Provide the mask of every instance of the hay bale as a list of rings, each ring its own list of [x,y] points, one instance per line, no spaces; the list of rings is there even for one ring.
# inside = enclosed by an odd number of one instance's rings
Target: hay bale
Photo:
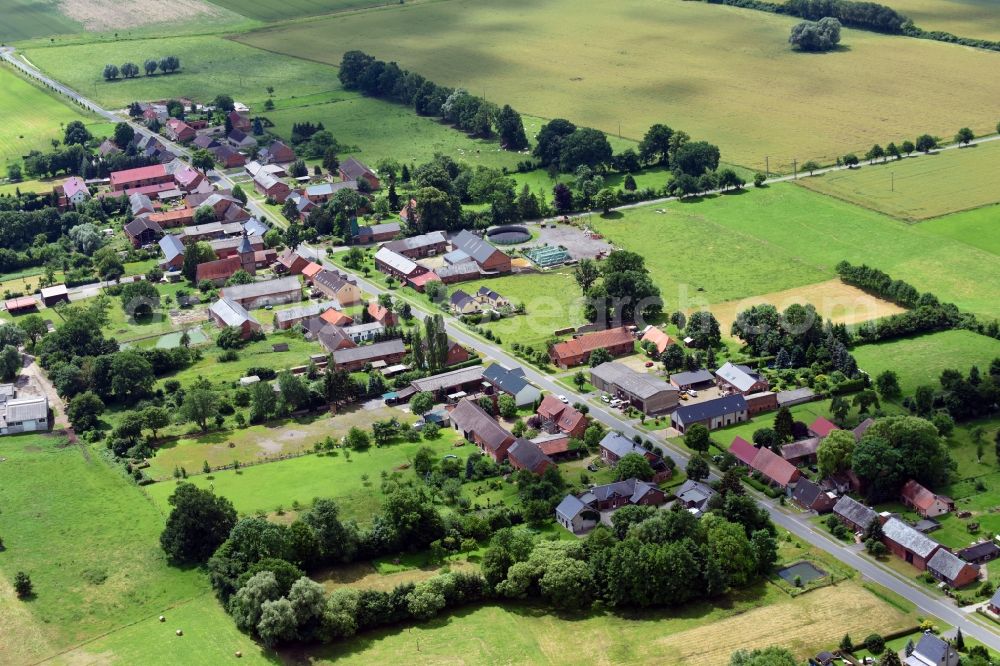
[[[175,632],[177,636],[183,636],[183,632],[181,629],[177,629],[176,632]]]
[[[161,615],[160,614],[159,618],[158,618],[161,623],[164,622],[165,622],[165,616]]]

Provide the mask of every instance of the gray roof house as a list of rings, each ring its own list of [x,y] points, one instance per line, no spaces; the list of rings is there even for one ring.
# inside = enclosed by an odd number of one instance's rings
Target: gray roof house
[[[238,302],[251,309],[264,306],[291,302],[301,299],[301,285],[297,276],[289,276],[272,280],[256,281],[248,284],[226,287],[221,291],[225,297]]]
[[[707,511],[708,504],[711,499],[718,493],[708,485],[698,481],[686,480],[675,492],[677,499],[688,511],[699,517]]]
[[[856,531],[864,530],[873,520],[877,519],[877,514],[874,510],[844,494],[833,507],[833,513],[844,523]]]
[[[636,371],[621,363],[609,361],[592,368],[590,372],[592,383],[599,389],[619,397],[623,397],[647,414],[657,414],[666,412],[678,406],[678,389],[652,374]]]
[[[160,248],[164,257],[161,266],[168,266],[175,265],[178,260],[184,255],[185,247],[177,235],[167,234],[162,237],[158,242]]]
[[[405,256],[398,253],[387,247],[383,246],[376,253],[374,257],[375,261],[382,263],[400,275],[405,276],[409,276],[416,272],[419,268],[418,264]]]
[[[680,407],[671,415],[671,421],[675,428],[682,432],[688,427],[697,423],[703,424],[710,430],[739,422],[746,421],[748,417],[748,409],[746,401],[742,394],[735,394]]]
[[[699,369],[699,370],[683,372],[670,375],[669,379],[671,384],[680,389],[696,388],[701,385],[708,384],[714,382],[714,375],[709,371],[705,369]]]
[[[882,531],[885,538],[924,560],[929,560],[936,550],[941,547],[940,544],[915,529],[910,525],[898,518],[891,517],[882,526]]]
[[[212,314],[220,320],[227,326],[237,327],[241,327],[248,322],[259,326],[259,322],[242,307],[239,303],[223,297],[211,305],[209,309]]]
[[[811,401],[816,397],[814,391],[808,387],[789,390],[777,392],[777,399],[779,406],[785,407],[789,407]]]
[[[905,666],[958,666],[960,658],[956,650],[946,641],[927,631],[921,638],[915,647],[912,654],[906,657],[904,662]]]
[[[568,494],[556,508],[555,513],[557,522],[572,533],[577,534],[597,525],[598,513],[574,495]]]
[[[520,367],[508,368],[494,363],[487,367],[483,374],[483,378],[499,390],[513,397],[517,406],[521,407],[533,404],[541,398],[541,391],[526,380],[524,369]]]
[[[967,563],[945,548],[939,548],[927,562],[927,569],[934,577],[952,587],[959,588],[978,580],[980,569],[979,565]]]

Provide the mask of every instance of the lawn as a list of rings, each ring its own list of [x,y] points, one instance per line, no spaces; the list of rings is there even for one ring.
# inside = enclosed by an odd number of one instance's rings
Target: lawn
[[[1000,216],[1000,205],[994,205],[941,217],[921,223],[920,228],[925,231],[948,239],[958,241],[991,253],[1000,256],[1000,229],[996,223]]]
[[[336,440],[347,434],[348,429],[355,426],[368,429],[373,421],[395,417],[408,422],[415,420],[409,414],[393,408],[366,409],[355,407],[331,417],[325,414],[266,424],[254,425],[232,431],[212,432],[201,436],[196,429],[191,434],[184,434],[160,446],[155,457],[150,460],[149,476],[156,480],[170,479],[175,467],[183,467],[191,474],[201,472],[204,461],[213,467],[228,465],[237,460],[242,464],[252,463],[282,455],[292,454],[312,449],[313,445],[329,436]],[[191,430],[190,424],[185,424],[185,430]]]
[[[276,99],[322,92],[339,88],[335,69],[319,64],[263,51],[215,36],[184,36],[46,47],[41,45],[26,49],[26,56],[32,63],[74,89],[111,108],[122,108],[134,100],[149,100],[184,96],[201,101],[208,101],[225,92],[243,103],[262,103],[267,97],[266,86],[274,86]],[[101,63],[132,60],[140,63],[146,58],[173,54],[180,58],[181,68],[176,74],[104,82]]]
[[[691,309],[821,282],[836,277],[834,266],[841,260],[871,265],[970,311],[991,318],[1000,317],[1000,257],[924,230],[922,225],[907,225],[875,212],[784,183],[731,196],[719,196],[700,201],[675,202],[633,209],[611,219],[594,216],[594,226],[617,246],[643,254],[669,309]]]
[[[32,150],[51,150],[50,139],[63,140],[64,125],[76,119],[90,125],[101,125],[94,116],[48,92],[14,73],[7,64],[0,67],[0,106],[3,110],[4,121],[0,133],[0,164],[6,177],[6,165],[12,162],[19,162],[21,157]],[[28,183],[13,184],[8,190],[12,193],[18,186],[23,191],[32,191],[33,187]],[[52,186],[48,185],[43,189],[50,190]],[[2,192],[8,191],[6,186]]]
[[[294,501],[307,506],[317,497],[329,497],[337,500],[344,516],[368,523],[381,504],[381,473],[408,467],[418,449],[427,445],[440,455],[454,453],[462,458],[474,450],[468,445],[455,449],[456,431],[447,428],[438,439],[413,443],[397,443],[384,447],[374,447],[362,452],[339,451],[334,455],[311,455],[206,475],[189,476],[189,481],[200,487],[212,487],[216,493],[228,497],[241,514],[252,514],[259,511],[270,512],[280,508],[291,509]],[[165,510],[168,498],[175,488],[173,480],[145,487],[146,491],[156,504]],[[367,482],[362,477],[368,475]]]
[[[629,663],[724,664],[733,650],[778,644],[789,647],[801,657],[815,652],[846,632],[863,636],[875,629],[887,633],[915,623],[912,615],[889,605],[855,582],[844,582],[836,586],[790,598],[772,584],[761,584],[747,591],[731,594],[722,604],[693,603],[679,610],[637,611],[622,615],[607,613],[561,617],[544,608],[514,604],[466,608],[420,625],[378,630],[313,653],[314,663],[362,664],[402,662],[424,664],[452,662],[460,655],[463,664],[525,663],[570,664]]]
[[[201,574],[169,567],[157,541],[164,517],[125,476],[107,466],[101,457],[75,446],[67,446],[62,438],[45,435],[5,436],[0,444],[0,507],[0,529],[6,550],[0,551],[0,635],[13,640],[0,641],[0,661],[7,663],[32,663],[124,625],[150,617],[173,604],[203,595],[209,587]],[[7,581],[20,569],[30,574],[37,597],[26,603],[14,599]]]
[[[1000,357],[1000,341],[964,330],[952,330],[877,344],[858,346],[852,351],[860,367],[874,377],[888,368],[897,372],[904,395],[911,395],[919,385],[929,385],[938,390],[941,372],[946,369],[955,369],[966,375],[971,365],[977,365],[984,372],[994,358]]]
[[[813,190],[908,221],[918,221],[941,216],[962,210],[975,208],[1000,201],[1000,188],[993,173],[1000,158],[1000,142],[993,141],[958,149],[942,151],[917,157],[829,173],[800,180],[798,184]]]
[[[543,117],[561,117],[614,134],[639,139],[652,123],[663,122],[720,145],[724,160],[761,170],[768,156],[772,171],[792,172],[792,159],[833,163],[835,156],[926,132],[949,136],[966,124],[979,134],[993,129],[997,120],[991,110],[1000,94],[1000,80],[992,76],[997,54],[928,41],[844,29],[841,50],[821,55],[792,52],[786,38],[798,19],[750,10],[674,0],[626,0],[615,4],[590,0],[552,0],[542,3],[485,3],[474,0],[452,0],[338,15],[263,29],[234,37],[244,43],[337,66],[345,50],[362,49],[444,85],[463,87],[525,113]],[[954,86],[954,71],[962,71],[981,85]],[[913,80],[923,80],[920,105],[912,103]]]

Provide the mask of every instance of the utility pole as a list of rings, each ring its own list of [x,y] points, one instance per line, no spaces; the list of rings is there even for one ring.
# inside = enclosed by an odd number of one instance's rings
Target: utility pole
[[[891,172],[891,192],[894,192],[894,172]]]
[[[619,121],[618,124],[618,138],[621,139],[621,121]]]
[[[793,158],[793,180],[797,180],[797,160]]]
[[[765,156],[765,174],[768,179],[770,175],[769,172],[769,156]]]

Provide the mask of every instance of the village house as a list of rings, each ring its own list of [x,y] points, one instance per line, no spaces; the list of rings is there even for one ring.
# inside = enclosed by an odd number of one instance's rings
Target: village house
[[[303,269],[310,263],[308,259],[299,255],[293,248],[287,248],[278,255],[274,269],[278,272],[290,275],[297,275],[301,274]]]
[[[507,451],[508,461],[515,470],[527,470],[538,475],[543,474],[547,468],[556,464],[533,442],[523,438],[517,438]]]
[[[376,253],[374,257],[375,266],[378,271],[403,281],[427,273],[428,269],[418,264],[407,257],[390,250],[387,246],[383,246]]]
[[[836,503],[837,499],[834,493],[825,491],[817,484],[806,478],[803,477],[798,479],[791,500],[804,509],[814,511],[819,514],[823,514],[831,511]]]
[[[482,310],[479,301],[460,289],[452,293],[449,300],[449,306],[452,313],[458,315],[476,314]]]
[[[660,506],[664,503],[666,498],[665,493],[653,483],[631,478],[607,484],[594,486],[580,496],[580,500],[599,511],[611,511],[626,505]]]
[[[514,436],[506,430],[477,404],[470,399],[462,399],[450,413],[450,417],[453,427],[462,434],[465,439],[475,444],[498,465],[506,459],[508,450],[515,440]]]
[[[242,234],[244,230],[243,225],[237,222],[229,223],[215,222],[211,222],[200,225],[193,225],[185,227],[179,236],[182,244],[189,245],[195,242],[206,241]]]
[[[477,292],[475,297],[478,302],[487,307],[496,310],[510,307],[510,301],[495,291],[485,286],[481,286]]]
[[[513,397],[517,406],[521,407],[532,405],[541,399],[541,392],[526,379],[524,369],[520,367],[510,368],[494,363],[487,367],[483,374],[483,378],[499,391],[507,394]]]
[[[878,515],[874,510],[844,494],[833,507],[833,513],[841,522],[855,533],[859,533],[865,531],[872,522],[878,519]]]
[[[145,213],[140,217],[145,217],[151,222],[153,222],[163,229],[185,226],[193,223],[194,219],[195,209],[188,207],[183,207],[176,209],[151,213]]]
[[[349,307],[361,303],[361,293],[360,289],[355,281],[338,272],[329,270],[323,270],[315,275],[312,279],[313,287],[323,293],[327,298],[334,299],[343,307]]]
[[[365,323],[356,323],[352,325],[343,327],[342,333],[349,338],[356,344],[371,341],[382,334],[385,330],[384,326],[378,322],[369,322]]]
[[[456,402],[467,397],[475,397],[482,394],[484,369],[481,365],[477,365],[413,380],[409,386],[398,391],[394,399],[395,403],[409,400],[416,393],[427,392],[432,394],[436,402]]]
[[[927,564],[940,547],[942,546],[900,519],[895,517],[891,517],[882,524],[883,541],[891,553],[922,571],[926,570]]]
[[[320,273],[324,271],[324,268],[319,264],[311,261],[302,269],[301,273],[306,283],[307,284],[312,285],[315,277]]]
[[[630,453],[635,453],[644,457],[649,461],[654,470],[653,483],[660,483],[672,477],[672,471],[661,457],[641,447],[620,433],[616,432],[608,432],[599,444],[601,459],[610,466],[615,467],[620,459]]]
[[[239,329],[241,338],[247,339],[262,330],[260,323],[239,303],[223,297],[211,305],[209,309],[209,318],[220,328],[233,327]]]
[[[352,372],[360,370],[367,364],[383,361],[388,365],[400,364],[407,353],[401,339],[394,339],[388,341],[376,343],[349,349],[340,349],[332,353],[334,369]]]
[[[218,163],[225,169],[234,169],[245,165],[247,159],[244,155],[228,145],[217,145],[208,149],[217,163]]]
[[[248,113],[240,111],[234,110],[229,112],[227,116],[231,126],[242,131],[250,131],[252,123]]]
[[[251,160],[244,165],[244,170],[253,178],[262,173],[269,174],[278,178],[285,177],[288,175],[284,167],[278,164],[265,164],[255,160]]]
[[[679,403],[678,389],[652,374],[639,372],[617,362],[607,362],[590,369],[591,383],[599,390],[603,391],[617,398],[627,400],[629,404],[649,415],[661,414],[676,409]]]
[[[257,252],[264,251],[264,245],[263,241],[260,237],[246,235],[241,237],[237,237],[218,239],[210,241],[209,245],[215,253],[217,257],[221,259],[237,255],[242,251],[246,251],[248,247],[256,255]],[[271,260],[268,265],[276,259],[276,254],[273,248],[265,251],[269,253]]]
[[[777,397],[775,393],[770,391],[763,391],[744,396],[747,406],[749,416],[752,417],[761,413],[778,409]]]
[[[672,413],[671,418],[672,426],[682,433],[692,425],[699,423],[712,430],[741,422],[745,422],[748,418],[747,404],[743,395],[738,393],[693,404],[682,406]]]
[[[332,326],[345,327],[353,324],[353,318],[336,309],[331,309],[324,312],[320,315],[321,319]]]
[[[256,160],[262,164],[285,164],[293,162],[296,158],[295,154],[293,149],[283,142],[279,140],[275,140],[266,147],[261,149],[258,153]]]
[[[869,417],[864,420],[855,427],[852,431],[855,441],[855,442],[859,442],[870,427],[875,423],[875,419]]]
[[[380,182],[376,174],[366,165],[352,156],[340,163],[338,170],[339,177],[344,181],[359,181],[364,180],[372,191],[380,188]]]
[[[270,305],[281,305],[302,300],[301,285],[295,276],[276,279],[226,287],[222,291],[222,296],[238,303],[248,310],[256,309]]]
[[[955,510],[955,503],[951,498],[936,494],[927,489],[916,481],[911,479],[905,483],[901,491],[901,499],[904,504],[912,508],[920,515],[925,518],[931,518],[946,514]]]
[[[699,517],[708,511],[708,505],[712,498],[718,494],[717,492],[708,485],[699,481],[688,480],[676,489],[675,494],[677,498],[677,502],[684,508],[696,516]]]
[[[283,203],[291,193],[291,189],[289,185],[268,173],[261,172],[253,178],[254,188],[257,192],[267,197],[272,198],[279,203]]]
[[[975,544],[958,551],[957,555],[967,562],[977,564],[983,564],[993,560],[1000,556],[1000,547],[992,540],[987,540]]]
[[[226,141],[231,148],[240,151],[252,151],[257,148],[258,144],[257,139],[248,132],[235,127],[226,137]]]
[[[475,262],[469,261],[463,263],[441,266],[435,269],[434,273],[439,280],[445,284],[451,284],[476,279],[482,276],[479,267]]]
[[[5,435],[48,430],[50,424],[48,398],[44,395],[9,398],[0,404],[0,435]]]
[[[163,235],[163,229],[155,222],[150,220],[150,216],[144,215],[134,219],[123,226],[123,230],[126,236],[134,248],[138,248],[156,243]]]
[[[204,149],[208,150],[220,145],[215,135],[211,133],[199,133],[192,142],[194,147],[198,149]]]
[[[555,509],[556,522],[573,534],[580,534],[596,526],[600,519],[600,513],[586,504],[574,495],[568,494]]]
[[[36,312],[38,308],[38,304],[34,297],[28,296],[24,296],[7,299],[4,304],[4,309],[13,315],[18,315]]]
[[[159,241],[159,246],[164,257],[159,264],[161,269],[166,270],[178,270],[183,266],[184,252],[184,246],[177,235],[167,234],[162,237]]]
[[[551,361],[560,368],[568,369],[588,362],[591,354],[598,349],[606,349],[612,357],[619,357],[634,353],[635,340],[630,331],[623,326],[611,329],[584,334],[570,340],[553,345],[549,353]]]
[[[385,327],[391,327],[398,325],[398,319],[395,313],[391,310],[382,305],[377,301],[370,301],[367,306],[367,314],[373,321],[378,323]]]
[[[980,569],[978,565],[966,562],[943,547],[936,551],[927,563],[927,571],[935,578],[953,589],[962,588],[979,580]]]
[[[238,243],[234,253],[228,255],[224,258],[198,264],[196,271],[196,283],[200,284],[204,281],[210,282],[217,286],[221,286],[238,271],[243,270],[251,275],[255,275],[258,262],[258,253],[247,235],[244,231],[243,237],[236,239]],[[261,264],[267,264],[263,251],[261,252]],[[243,285],[248,287],[254,285]]]
[[[371,225],[356,226],[355,221],[356,230],[352,237],[353,243],[362,245],[390,241],[401,233],[401,226],[399,222],[388,222]]]
[[[645,328],[640,338],[640,342],[651,342],[655,348],[657,357],[665,352],[666,349],[674,342],[670,336],[660,328],[650,325]]]
[[[766,447],[760,447],[751,464],[753,470],[760,473],[769,484],[784,489],[798,481],[801,475],[800,471],[795,467]]]
[[[961,659],[958,653],[951,644],[928,631],[923,634],[911,653],[903,662],[904,666],[959,666]]]
[[[123,192],[128,189],[151,185],[163,184],[168,183],[173,185],[174,179],[163,164],[154,165],[114,172],[110,174],[110,187],[112,192]]]
[[[586,430],[589,420],[586,415],[573,407],[564,403],[553,395],[546,395],[541,402],[536,412],[542,420],[542,429],[548,432],[561,432],[571,437],[581,438]]]
[[[168,139],[176,142],[185,143],[191,141],[196,137],[196,130],[183,120],[176,118],[169,118],[164,126],[164,132]]]
[[[800,440],[781,446],[781,454],[783,458],[793,465],[806,465],[815,464],[817,460],[817,453],[820,440],[818,437],[811,437]]]
[[[823,417],[817,417],[808,427],[809,432],[815,437],[822,439],[826,437],[831,432],[835,430],[840,430],[837,426],[827,419]]]
[[[738,464],[748,468],[752,467],[753,462],[758,450],[756,446],[741,437],[736,436],[731,443],[728,452],[736,458]]]
[[[54,188],[54,194],[56,198],[58,207],[62,210],[66,210],[84,203],[92,197],[89,190],[83,179],[77,176],[73,176]]]
[[[150,198],[145,194],[135,194],[129,195],[129,203],[131,214],[135,216],[152,213],[156,210]]]
[[[715,381],[714,375],[709,371],[705,369],[700,369],[693,371],[687,371],[670,375],[669,380],[671,384],[680,390],[699,390],[711,387]]]
[[[323,303],[312,303],[302,306],[276,311],[273,320],[274,328],[278,330],[287,330],[304,321],[311,318],[318,317],[326,311],[333,308],[334,304],[330,302]]]
[[[478,264],[482,273],[489,274],[509,273],[512,268],[510,257],[487,241],[467,230],[461,230],[451,239],[451,243],[455,249],[461,251]]]
[[[744,396],[769,390],[769,383],[764,377],[747,366],[728,362],[715,371],[716,381],[718,386],[722,392],[727,394],[738,393]]]
[[[386,248],[395,253],[411,259],[425,258],[443,253],[447,247],[447,240],[443,232],[438,231],[411,237],[393,240],[383,244],[382,248]]]

